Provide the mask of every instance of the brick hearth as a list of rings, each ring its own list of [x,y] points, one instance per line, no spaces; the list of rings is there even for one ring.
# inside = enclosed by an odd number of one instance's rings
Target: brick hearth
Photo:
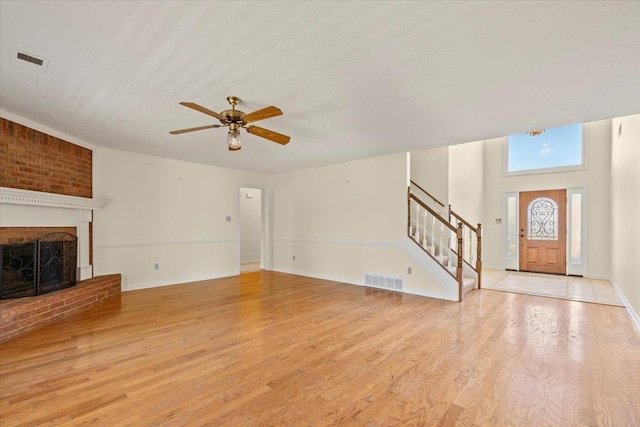
[[[39,296],[0,301],[0,343],[28,332],[38,329],[58,320],[65,318],[111,299],[121,296],[121,277],[119,273],[114,275],[100,276],[79,282],[75,287],[69,288]]]

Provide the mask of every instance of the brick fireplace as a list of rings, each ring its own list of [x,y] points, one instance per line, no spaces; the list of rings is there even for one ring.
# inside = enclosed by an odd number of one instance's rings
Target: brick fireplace
[[[93,277],[93,269],[90,258],[90,224],[92,220],[92,212],[105,204],[106,200],[71,196],[27,190],[0,187],[0,243],[14,243],[36,239],[47,232],[60,231],[68,232],[78,237],[77,280],[85,280]]]
[[[90,240],[89,225],[92,220],[92,212],[105,204],[104,200],[0,187],[0,243],[16,243],[30,241],[50,232],[66,232],[77,236],[77,258],[76,275],[78,282],[77,286],[33,297],[0,301],[0,342],[4,341],[32,330],[36,329],[119,295],[121,283],[120,275],[93,277],[93,269],[89,255],[90,251]]]
[[[0,118],[0,186],[0,241],[7,243],[31,241],[49,232],[67,232],[77,237],[77,252],[75,271],[77,282],[76,286],[37,296],[0,301],[0,342],[38,328],[114,297],[120,294],[121,280],[120,275],[94,277],[91,253],[93,211],[103,206],[107,201],[93,198],[92,177],[92,151],[88,149],[4,118]]]

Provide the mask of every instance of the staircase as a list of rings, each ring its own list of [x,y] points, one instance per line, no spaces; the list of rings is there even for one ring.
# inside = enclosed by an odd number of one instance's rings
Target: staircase
[[[479,223],[476,228],[450,208],[446,206],[412,180],[407,192],[408,218],[407,238],[402,244],[403,248],[419,263],[431,272],[434,277],[450,292],[447,299],[462,301],[464,294],[473,289],[481,289],[481,241],[482,229]]]

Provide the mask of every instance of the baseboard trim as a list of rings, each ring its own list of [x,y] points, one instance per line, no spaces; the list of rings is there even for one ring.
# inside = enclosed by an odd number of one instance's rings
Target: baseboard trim
[[[274,268],[273,271],[318,279],[332,281],[349,285],[354,285],[364,287],[368,286],[364,283],[364,279],[360,281],[351,279],[341,278],[326,275],[302,272],[288,269],[280,269]],[[427,292],[409,288],[405,288],[405,290],[401,291],[386,289],[390,292],[396,292],[423,297],[432,298],[445,301],[450,301],[443,297],[443,295],[438,295]],[[386,290],[381,288],[371,287],[371,289],[382,290]]]
[[[302,272],[295,270],[274,268],[272,271],[296,275],[318,279],[343,283],[347,284],[360,286],[364,286],[364,279],[360,281],[332,276],[314,273]]]
[[[583,277],[585,277],[591,279],[603,280],[607,280],[609,281],[611,280],[609,276],[605,275],[587,275]]]
[[[500,271],[501,270],[505,270],[505,268],[501,266],[497,266],[483,265],[482,269],[485,270],[485,269],[490,270],[496,270]]]
[[[426,297],[440,300],[445,301],[454,302],[458,302],[446,299],[442,294],[438,295],[420,290],[408,288],[409,289],[405,289],[403,293],[422,297]]]
[[[179,281],[164,281],[143,283],[141,284],[127,285],[126,289],[122,289],[122,292],[127,292],[129,291],[146,289],[183,284],[194,282],[223,278],[228,277],[240,275],[240,271],[234,271],[232,272],[226,272],[212,275],[192,277],[182,279]]]
[[[621,300],[622,300],[638,330],[640,331],[640,317],[635,311],[630,304],[613,279],[609,277],[609,281],[612,285]]]

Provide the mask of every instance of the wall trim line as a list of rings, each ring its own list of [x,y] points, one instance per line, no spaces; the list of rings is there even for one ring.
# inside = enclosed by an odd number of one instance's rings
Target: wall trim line
[[[186,278],[176,282],[172,281],[168,282],[165,281],[142,283],[143,284],[127,285],[125,290],[124,288],[125,286],[124,281],[121,286],[123,292],[146,289],[184,284],[188,284],[207,280],[211,280],[235,276],[239,275],[241,273],[238,271],[233,271],[231,272],[224,272],[217,274],[204,276],[192,277]]]
[[[136,241],[122,242],[100,243],[95,244],[95,249],[129,248],[138,247],[161,246],[195,245],[208,244],[231,243],[238,243],[238,238],[223,238],[221,239],[181,240],[153,241]]]
[[[351,246],[360,246],[383,247],[400,247],[400,241],[370,241],[348,240],[322,239],[305,239],[281,237],[277,237],[273,239],[275,241],[290,242],[310,244],[327,244]]]
[[[627,309],[636,327],[640,332],[640,316],[635,311],[631,305],[612,278],[608,278],[609,282],[611,283],[619,297]]]

